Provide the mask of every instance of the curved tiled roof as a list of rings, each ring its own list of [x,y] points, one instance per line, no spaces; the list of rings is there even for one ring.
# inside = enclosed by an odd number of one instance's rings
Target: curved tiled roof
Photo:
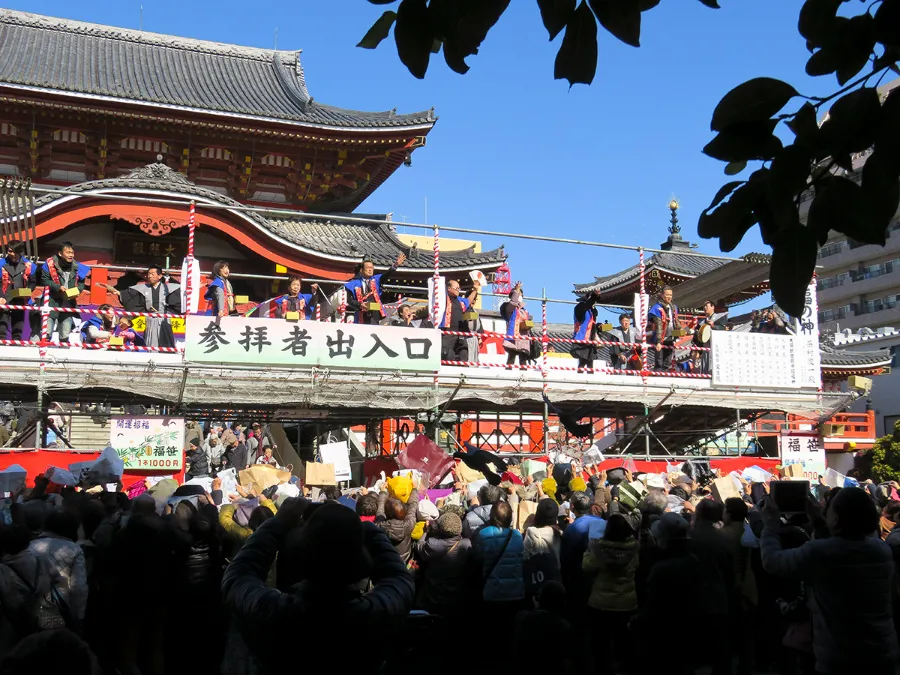
[[[433,110],[399,116],[393,111],[370,113],[319,104],[309,95],[298,52],[277,51],[184,38],[0,9],[0,83],[67,94],[110,98],[133,102],[279,120],[333,128],[389,129],[403,127],[431,127],[435,121]]]
[[[727,260],[666,252],[655,254],[646,261],[645,268],[647,272],[654,269],[692,277],[711,271],[725,264]],[[574,293],[580,295],[592,291],[602,291],[613,288],[622,284],[639,278],[640,266],[635,265],[620,272],[611,275],[596,277],[594,281],[582,284],[574,284]]]
[[[393,264],[401,250],[409,257],[403,269],[430,269],[434,266],[432,251],[412,250],[398,239],[386,216],[367,216],[356,214],[344,221],[338,215],[320,216],[299,214],[295,216],[276,215],[268,216],[258,211],[248,210],[246,206],[213,190],[198,186],[165,164],[155,163],[132,171],[122,177],[91,181],[71,186],[60,192],[50,193],[35,200],[35,212],[50,208],[57,202],[71,198],[66,193],[100,196],[104,193],[163,192],[196,199],[200,208],[204,202],[235,208],[237,213],[272,234],[297,247],[349,262],[359,262],[364,256],[369,256],[378,267],[387,267]],[[441,269],[467,270],[498,266],[507,258],[503,248],[477,253],[472,249],[440,253]],[[20,203],[20,210],[25,210],[28,205]]]

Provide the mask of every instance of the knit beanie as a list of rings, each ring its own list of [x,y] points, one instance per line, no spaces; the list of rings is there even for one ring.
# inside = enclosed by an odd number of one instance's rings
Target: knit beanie
[[[447,504],[441,508],[439,512],[441,516],[448,514],[455,514],[460,520],[465,517],[466,513],[466,509],[462,505],[454,504]]]
[[[434,535],[440,538],[449,538],[461,535],[462,529],[462,522],[460,516],[453,512],[448,511],[442,514],[435,522],[433,526]]]
[[[576,476],[569,481],[568,486],[570,492],[586,491],[586,484],[583,478],[579,476]]]
[[[542,481],[542,485],[543,491],[547,497],[549,497],[557,501],[557,483],[555,479],[550,476]]]

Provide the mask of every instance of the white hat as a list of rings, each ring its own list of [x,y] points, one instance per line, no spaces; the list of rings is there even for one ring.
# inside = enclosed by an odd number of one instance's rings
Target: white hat
[[[665,483],[662,477],[658,474],[653,474],[648,476],[646,483],[648,488],[665,489]]]

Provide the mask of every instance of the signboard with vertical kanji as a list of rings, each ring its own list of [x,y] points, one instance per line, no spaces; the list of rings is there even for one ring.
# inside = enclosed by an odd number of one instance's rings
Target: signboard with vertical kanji
[[[186,321],[185,360],[197,363],[297,366],[434,372],[440,368],[441,339],[439,330],[387,326],[304,321],[290,322],[285,320],[237,317],[191,316]]]
[[[797,375],[797,342],[793,336],[727,331],[713,331],[711,342],[711,373],[713,386],[783,388],[795,389],[800,386]]]
[[[795,319],[795,333],[798,344],[797,354],[798,358],[798,387],[821,388],[822,384],[821,378],[820,347],[816,290],[816,281],[814,276],[808,287],[805,295],[804,306],[801,317]]]
[[[792,431],[788,434],[781,436],[779,440],[781,460],[783,467],[800,463],[803,467],[803,477],[814,483],[826,473],[826,458],[825,451],[818,434],[814,432],[805,432]]]
[[[185,424],[183,418],[156,416],[113,416],[110,428],[110,445],[125,463],[125,470],[163,470],[177,472],[182,469],[185,444]]]

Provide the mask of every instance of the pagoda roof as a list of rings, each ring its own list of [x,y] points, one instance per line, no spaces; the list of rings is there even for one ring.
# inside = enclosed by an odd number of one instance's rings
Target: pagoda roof
[[[0,8],[0,87],[111,101],[287,123],[316,128],[364,131],[430,130],[436,120],[433,110],[399,116],[395,111],[365,112],[326,105],[314,101],[307,89],[299,51],[279,51],[205,41],[51,17]]]
[[[656,253],[645,262],[645,275],[655,270],[686,278],[692,278],[716,269],[728,262],[720,259],[670,252]],[[639,280],[640,272],[640,265],[634,265],[624,270],[607,276],[595,277],[594,281],[581,284],[574,284],[574,293],[579,296],[592,291],[609,292]]]
[[[147,196],[148,200],[178,197],[195,200],[198,210],[206,204],[227,212],[233,207],[232,215],[246,220],[265,234],[303,252],[343,262],[359,263],[364,255],[371,257],[377,267],[390,267],[401,251],[409,257],[400,270],[433,270],[433,255],[431,251],[415,250],[401,242],[394,231],[389,215],[369,215],[355,214],[343,217],[333,214],[319,216],[299,213],[295,217],[281,212],[276,215],[249,209],[239,202],[208,188],[198,186],[183,175],[160,162],[132,170],[122,177],[85,182],[36,198],[34,204],[35,215],[89,196],[100,199],[107,195],[140,194]],[[439,254],[441,267],[462,272],[500,265],[507,258],[503,246],[489,251],[475,252],[473,248]],[[19,202],[19,213],[27,215],[27,203]]]

